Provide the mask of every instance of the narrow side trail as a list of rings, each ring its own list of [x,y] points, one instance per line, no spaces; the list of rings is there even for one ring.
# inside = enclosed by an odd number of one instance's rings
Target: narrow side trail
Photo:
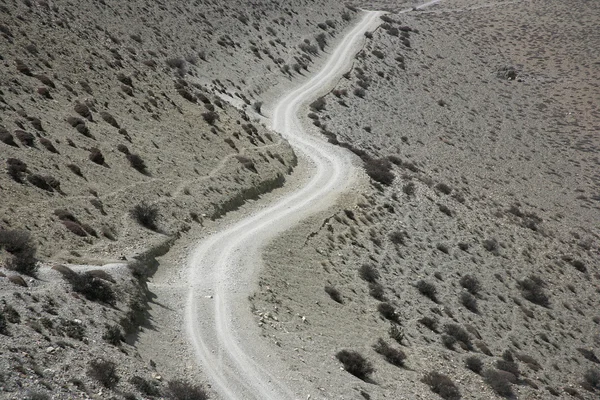
[[[297,116],[300,106],[326,91],[343,72],[348,69],[366,31],[375,28],[380,22],[380,12],[366,12],[363,18],[339,43],[320,72],[281,99],[272,112],[272,128],[287,138],[296,152],[310,164],[311,175],[305,186],[285,196],[258,212],[203,240],[194,251],[189,262],[189,290],[186,306],[186,329],[202,371],[208,377],[217,393],[224,399],[244,399],[277,400],[306,398],[306,394],[298,393],[288,385],[297,379],[286,375],[288,370],[268,355],[268,348],[263,345],[249,309],[247,297],[251,293],[260,264],[260,250],[269,240],[308,216],[333,204],[338,195],[352,183],[354,172],[348,152],[330,145],[320,138],[305,133]]]

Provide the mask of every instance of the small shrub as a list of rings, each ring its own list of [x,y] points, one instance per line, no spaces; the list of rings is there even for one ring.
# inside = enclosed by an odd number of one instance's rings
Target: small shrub
[[[131,166],[139,172],[146,175],[148,173],[146,164],[140,156],[136,154],[127,154],[126,158],[130,163]]]
[[[432,391],[437,394],[444,399],[449,400],[457,400],[461,398],[461,395],[458,388],[449,377],[443,374],[434,371],[430,371],[432,372],[427,373],[422,380],[422,382],[428,385]]]
[[[496,239],[492,238],[490,239],[486,239],[483,243],[483,247],[488,251],[495,255],[499,255],[499,243]]]
[[[102,359],[100,359],[89,361],[87,375],[97,381],[107,388],[114,388],[120,380],[119,376],[117,375],[116,366],[113,362]]]
[[[0,249],[4,248],[8,253],[12,254],[12,258],[7,261],[6,266],[7,268],[30,276],[35,277],[39,268],[37,262],[36,253],[37,249],[32,237],[27,231],[19,230],[8,230],[0,229]]]
[[[5,316],[3,312],[1,310],[0,312],[0,334],[3,335],[7,335],[9,334],[8,329],[8,324]]]
[[[600,390],[600,371],[596,369],[590,369],[585,372],[584,376],[584,380],[588,385],[590,387],[596,390]]]
[[[143,378],[139,376],[134,376],[129,379],[129,381],[138,391],[144,395],[152,397],[160,395],[160,391],[154,384]]]
[[[597,364],[600,364],[600,361],[593,351],[585,348],[577,348],[578,352],[585,358],[588,360]]]
[[[438,323],[437,319],[430,317],[425,316],[417,321],[432,331],[436,333],[438,333]]]
[[[113,305],[116,303],[116,297],[111,285],[104,280],[96,277],[92,274],[85,272],[80,274],[75,273],[73,274],[64,275],[64,278],[70,283],[73,290],[78,293],[82,294],[87,299],[91,301],[98,301]]]
[[[470,293],[468,292],[462,292],[460,296],[460,300],[464,307],[474,313],[478,313],[477,303],[477,299]]]
[[[386,302],[383,302],[379,304],[377,308],[380,314],[385,318],[393,322],[399,323],[399,317],[394,307],[390,304]]]
[[[374,283],[379,279],[380,275],[378,271],[371,265],[367,264],[363,264],[360,268],[359,271],[360,277],[364,280],[371,283]]]
[[[209,112],[202,113],[202,116],[205,121],[210,125],[214,125],[215,123],[219,118],[218,114],[216,112],[212,111],[207,111]]]
[[[102,153],[98,148],[92,147],[90,150],[89,159],[93,162],[100,165],[104,165],[105,161],[105,159]]]
[[[335,288],[331,286],[325,286],[324,291],[330,296],[332,300],[336,301],[338,303],[343,304],[343,300],[339,291]]]
[[[133,219],[146,228],[154,231],[158,231],[157,223],[158,215],[159,211],[157,206],[142,202],[135,206],[130,212]]]
[[[5,144],[10,145],[8,146],[18,147],[13,137],[5,127],[0,126],[0,142],[2,142]]]
[[[533,303],[544,307],[548,307],[550,303],[548,296],[543,289],[545,285],[543,281],[539,278],[533,275],[523,280],[518,281],[518,285],[521,291],[522,296],[527,300]]]
[[[520,372],[518,366],[518,364],[513,361],[508,361],[503,359],[501,360],[497,360],[495,364],[496,368],[499,370],[505,371],[510,373],[516,377],[517,379],[520,375]]]
[[[478,374],[480,374],[483,368],[483,363],[479,357],[475,356],[470,356],[465,359],[465,366],[470,370]]]
[[[106,324],[106,329],[102,337],[102,339],[111,344],[115,346],[121,345],[120,344],[123,339],[123,336],[120,329],[118,325],[110,325]]]
[[[83,117],[89,120],[89,121],[93,121],[93,119],[92,114],[90,110],[86,105],[81,103],[77,103],[74,107],[74,111]]]
[[[82,177],[83,177],[82,171],[81,170],[77,165],[73,164],[67,164],[67,168],[76,175]]]
[[[395,174],[391,171],[392,165],[388,159],[382,158],[380,159],[368,159],[365,163],[365,170],[369,177],[375,181],[384,185],[391,185],[395,178]]]
[[[104,111],[103,111],[101,112],[100,113],[100,117],[101,116],[103,120],[112,126],[118,129],[120,129],[120,127],[118,123],[114,117],[109,113]]]
[[[393,365],[400,367],[404,367],[404,361],[406,360],[406,356],[404,352],[400,350],[393,348],[382,339],[380,338],[377,343],[373,347],[375,351],[383,356],[385,360]]]
[[[360,379],[364,380],[368,379],[370,375],[375,371],[370,362],[357,352],[348,350],[341,350],[336,354],[336,358],[342,363],[346,371]]]
[[[438,301],[436,296],[437,294],[437,289],[436,289],[434,284],[423,280],[421,280],[417,282],[416,286],[419,292],[433,301],[437,303]]]
[[[458,341],[463,343],[469,350],[472,346],[468,332],[457,324],[446,324],[444,328],[446,333],[454,338]]]
[[[416,185],[412,182],[410,182],[403,186],[403,191],[406,195],[411,196],[413,196],[414,195],[416,190]]]
[[[18,313],[16,309],[9,304],[7,304],[1,313],[3,313],[7,321],[11,323],[17,324],[21,322],[21,318],[19,313]]]
[[[78,236],[82,237],[86,237],[87,233],[83,228],[78,222],[74,222],[70,220],[63,220],[62,222],[65,227],[71,232]]]
[[[315,112],[319,112],[325,109],[326,103],[324,97],[320,97],[314,101],[310,104],[310,109]]]
[[[513,396],[512,385],[513,382],[516,382],[516,378],[508,372],[504,371],[500,371],[493,369],[489,369],[484,372],[484,379],[487,384],[499,395],[507,398]]]
[[[40,138],[39,140],[42,146],[52,153],[58,154],[58,151],[50,140],[45,138]]]
[[[208,399],[208,396],[201,385],[194,384],[187,382],[179,380],[175,380],[168,383],[168,390],[169,398],[175,400],[204,400]]]
[[[473,295],[477,295],[481,289],[481,286],[479,280],[475,277],[471,275],[464,275],[460,280],[459,282],[462,287],[466,289],[469,293]]]
[[[35,138],[31,133],[21,130],[15,130],[14,134],[21,143],[26,146],[30,147],[34,147],[35,143]]]
[[[369,282],[369,294],[374,298],[380,301],[386,301],[385,293],[384,289],[382,285],[378,283]]]
[[[359,87],[353,90],[353,94],[358,97],[360,98],[364,98],[366,93],[364,89]]]

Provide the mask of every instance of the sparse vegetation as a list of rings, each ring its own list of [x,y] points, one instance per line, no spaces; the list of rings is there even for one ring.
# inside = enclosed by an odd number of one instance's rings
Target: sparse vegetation
[[[443,374],[433,371],[431,371],[423,377],[422,381],[429,386],[432,391],[437,394],[441,397],[446,400],[457,400],[461,398],[461,395],[459,389],[449,377]]]
[[[24,274],[35,277],[39,268],[36,256],[37,248],[31,236],[27,231],[19,230],[10,230],[0,229],[0,249],[3,249],[13,256],[6,263],[7,268],[18,272]]]
[[[330,296],[332,300],[336,301],[338,303],[343,304],[343,300],[341,295],[339,291],[335,288],[332,286],[325,286],[325,292]]]
[[[480,375],[483,368],[483,363],[479,357],[475,356],[470,356],[465,359],[465,366],[470,370]]]
[[[533,303],[544,307],[548,307],[550,303],[548,295],[545,293],[544,289],[545,283],[538,276],[532,275],[527,278],[518,282],[518,285],[521,291],[522,296],[527,300]]]
[[[345,350],[341,350],[336,354],[336,358],[343,364],[345,370],[351,374],[362,380],[367,380],[374,371],[372,364],[366,359],[362,355],[355,351]]]
[[[433,301],[437,303],[438,302],[437,297],[437,290],[434,284],[430,282],[428,282],[424,280],[421,280],[417,282],[416,286],[419,292]]]
[[[145,202],[141,202],[133,208],[130,212],[133,219],[146,228],[154,231],[158,231],[157,221],[159,213],[158,207],[154,205],[149,204]]]
[[[372,265],[368,264],[363,264],[359,269],[359,273],[361,278],[367,282],[371,283],[375,283],[379,278],[380,276],[378,271]]]
[[[387,362],[399,367],[403,367],[406,359],[405,353],[398,349],[393,348],[386,342],[380,338],[376,344],[373,347],[375,351],[383,356]]]
[[[168,383],[168,398],[174,400],[204,400],[208,399],[208,395],[204,390],[202,386],[184,381],[178,380],[173,380]]]
[[[97,381],[105,387],[108,388],[113,388],[116,386],[120,379],[117,373],[116,364],[113,362],[102,359],[97,359],[89,362],[87,372],[88,376]]]

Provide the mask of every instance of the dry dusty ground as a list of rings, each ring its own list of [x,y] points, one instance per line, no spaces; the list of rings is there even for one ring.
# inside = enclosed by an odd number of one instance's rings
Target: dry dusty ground
[[[598,53],[600,37],[593,28],[600,20],[599,11],[591,1],[497,2],[443,2],[427,10],[394,16],[375,32],[352,69],[321,104],[315,103],[307,120],[332,141],[350,149],[362,158],[373,183],[372,189],[342,198],[339,208],[314,218],[272,244],[265,257],[265,270],[251,305],[266,338],[276,344],[277,353],[321,389],[323,398],[440,398],[433,390],[451,394],[450,384],[430,388],[422,380],[431,370],[448,376],[465,399],[486,399],[504,396],[526,399],[571,398],[597,398],[600,344],[599,327],[599,166]],[[362,380],[344,371],[335,354],[344,349],[359,352],[376,370]],[[475,357],[482,362],[479,374],[466,368],[467,357]],[[377,346],[379,337],[400,353]],[[378,353],[396,356],[397,367]],[[391,7],[391,2],[372,2],[373,7]],[[444,379],[430,375],[437,384]]]

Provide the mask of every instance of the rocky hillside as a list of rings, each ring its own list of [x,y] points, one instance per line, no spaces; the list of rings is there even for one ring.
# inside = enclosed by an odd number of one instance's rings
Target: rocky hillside
[[[466,2],[441,3],[427,11],[383,16],[381,28],[372,33],[352,68],[329,95],[313,103],[306,120],[332,143],[355,153],[372,185],[370,190],[343,199],[337,212],[325,213],[272,245],[259,293],[252,300],[263,333],[326,398],[396,398],[484,398],[597,398],[600,388],[599,283],[600,219],[597,130],[600,120],[597,101],[599,55],[590,50],[600,42],[592,27],[600,17],[590,2],[539,2],[494,4]]]

